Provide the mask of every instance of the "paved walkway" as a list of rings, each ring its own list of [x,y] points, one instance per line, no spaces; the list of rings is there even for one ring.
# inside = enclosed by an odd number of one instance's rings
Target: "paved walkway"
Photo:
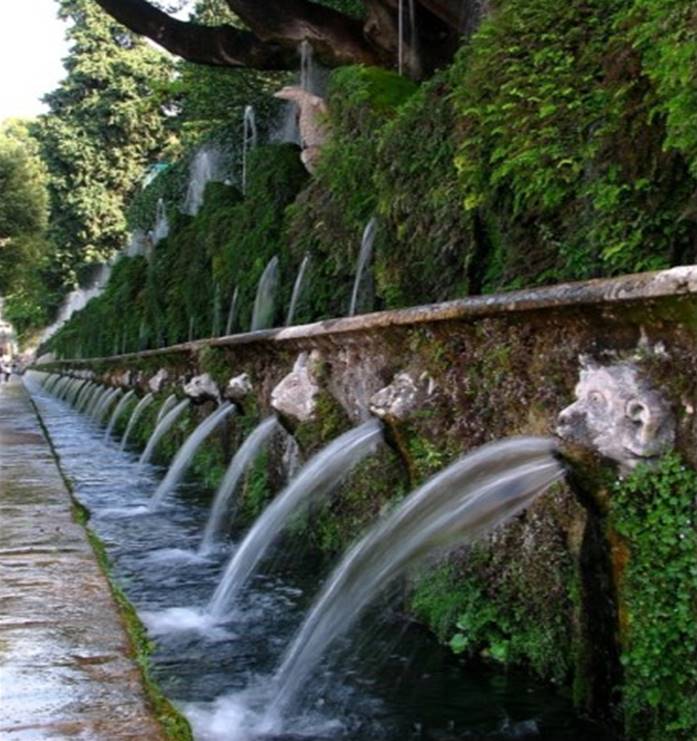
[[[72,520],[71,501],[24,387],[17,382],[0,386],[0,738],[4,741],[29,741],[49,739],[113,740],[117,739],[160,740],[164,736],[148,710],[139,673],[128,654],[128,642],[105,578],[98,566],[83,528]]]

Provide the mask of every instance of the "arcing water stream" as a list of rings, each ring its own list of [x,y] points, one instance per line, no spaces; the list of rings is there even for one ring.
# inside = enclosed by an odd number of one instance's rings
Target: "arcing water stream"
[[[213,550],[205,559],[181,559],[181,551],[195,553],[209,512],[209,494],[193,484],[172,494],[166,508],[153,512],[147,506],[162,471],[146,464],[138,474],[138,456],[106,442],[94,422],[43,391],[29,378],[30,389],[78,500],[91,511],[90,525],[106,546],[115,577],[158,638],[152,668],[163,689],[191,719],[197,741],[325,741],[332,738],[347,741],[452,741],[466,739],[531,739],[577,741],[611,738],[575,719],[569,703],[551,690],[513,671],[502,673],[461,663],[424,631],[405,624],[384,604],[374,614],[364,613],[358,627],[340,635],[366,602],[361,595],[372,594],[428,546],[445,544],[460,536],[467,521],[471,534],[514,512],[544,484],[560,474],[546,441],[510,441],[474,453],[411,495],[364,537],[326,581],[319,600],[303,621],[314,595],[320,591],[322,569],[299,554],[292,558],[284,547],[282,559],[264,559],[224,624],[210,624],[206,631],[182,629],[183,611],[174,632],[156,619],[173,605],[186,604],[201,612],[220,577],[225,553]],[[333,621],[342,606],[351,614]],[[269,706],[284,712],[269,716]]]

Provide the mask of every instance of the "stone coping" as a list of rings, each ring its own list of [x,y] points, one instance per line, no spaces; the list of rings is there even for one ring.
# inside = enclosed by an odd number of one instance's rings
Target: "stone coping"
[[[259,344],[295,343],[307,340],[346,336],[386,328],[457,320],[466,321],[532,312],[589,307],[615,307],[658,302],[662,299],[693,295],[697,300],[697,264],[659,271],[634,274],[613,278],[604,278],[460,299],[439,303],[326,320],[304,325],[256,331],[223,337],[203,339],[151,350],[97,358],[55,360],[52,364],[74,365],[132,360],[172,354],[194,354],[208,347],[232,347]]]

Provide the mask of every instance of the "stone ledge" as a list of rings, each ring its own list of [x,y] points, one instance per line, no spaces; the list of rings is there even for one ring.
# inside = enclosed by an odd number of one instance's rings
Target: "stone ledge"
[[[51,365],[76,365],[110,361],[123,361],[174,354],[195,354],[207,347],[235,347],[248,345],[281,344],[343,337],[386,328],[452,321],[472,321],[501,316],[596,307],[613,308],[613,307],[658,304],[667,299],[673,300],[677,297],[694,297],[696,302],[695,319],[697,323],[697,264],[659,271],[549,286],[455,300],[447,302],[326,320],[304,325],[245,333],[224,337],[198,340],[158,349],[114,356],[84,359],[67,359],[52,361]]]

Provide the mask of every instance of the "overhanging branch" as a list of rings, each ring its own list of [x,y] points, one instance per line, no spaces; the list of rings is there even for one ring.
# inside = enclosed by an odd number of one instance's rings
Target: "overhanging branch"
[[[250,67],[260,69],[289,69],[296,65],[294,50],[261,41],[255,34],[229,26],[205,26],[176,19],[159,10],[144,0],[95,0],[106,12],[133,32],[148,37],[173,54],[195,63],[228,67]]]

